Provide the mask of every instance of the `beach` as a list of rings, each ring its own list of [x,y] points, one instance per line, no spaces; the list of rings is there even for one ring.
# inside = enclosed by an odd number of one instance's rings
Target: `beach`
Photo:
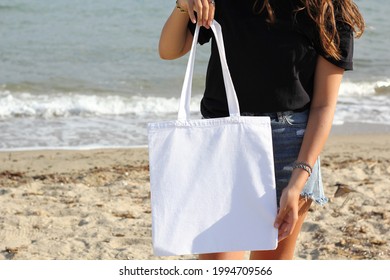
[[[165,21],[176,5],[169,1],[116,1],[94,0],[79,1],[75,0],[59,1],[2,0],[0,7],[0,169],[0,260],[124,260],[197,259],[194,255],[160,258],[153,255],[152,246],[150,191],[146,123],[175,119],[188,56],[176,60],[160,60],[158,53],[158,43]],[[300,234],[295,254],[296,260],[323,259],[390,259],[390,124],[390,54],[388,50],[390,26],[388,19],[390,8],[387,0],[367,1],[355,0],[366,20],[366,30],[363,36],[354,42],[354,71],[345,71],[340,89],[331,136],[321,156],[323,181],[329,203],[324,206],[313,205]],[[204,84],[210,53],[210,43],[198,48],[190,109],[192,118],[200,118],[199,105],[204,92]]]
[[[152,253],[150,192],[148,157],[147,147],[123,149],[55,150],[0,151],[0,259],[47,260],[122,260],[197,259],[195,255],[158,258]],[[313,205],[300,234],[294,258],[298,260],[321,259],[390,259],[390,148],[390,134],[336,134],[331,135],[321,156],[323,181],[329,203],[324,206]]]

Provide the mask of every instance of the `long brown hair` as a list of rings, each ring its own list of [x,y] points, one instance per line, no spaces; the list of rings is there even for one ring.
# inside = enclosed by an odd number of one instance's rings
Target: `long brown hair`
[[[340,40],[336,24],[336,21],[340,21],[345,23],[351,27],[356,37],[360,37],[363,33],[365,28],[365,22],[356,4],[351,0],[299,0],[303,6],[297,8],[296,12],[303,10],[305,10],[311,19],[315,22],[317,26],[322,47],[329,56],[337,60],[341,58],[339,47]],[[259,0],[256,1],[252,9],[257,13],[262,13],[265,9],[267,13],[267,21],[271,23],[275,23],[275,16],[272,8],[268,0],[263,0],[263,5],[259,4]]]

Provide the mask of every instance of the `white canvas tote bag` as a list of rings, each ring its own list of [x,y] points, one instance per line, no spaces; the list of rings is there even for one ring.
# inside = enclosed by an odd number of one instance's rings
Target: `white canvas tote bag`
[[[221,29],[220,25],[214,20],[212,27],[218,47],[221,60],[230,116],[225,118],[193,120],[189,119],[192,78],[199,27],[196,28],[182,91],[177,120],[148,124],[152,219],[152,234],[154,254],[160,256],[248,250],[271,250],[277,248],[277,230],[273,226],[277,212],[273,155],[270,121],[269,117],[253,117],[241,116],[237,98],[227,65]]]

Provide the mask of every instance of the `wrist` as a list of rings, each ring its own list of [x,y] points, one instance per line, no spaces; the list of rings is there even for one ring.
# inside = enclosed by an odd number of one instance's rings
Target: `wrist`
[[[294,162],[293,166],[293,170],[298,169],[300,169],[306,171],[309,177],[311,176],[313,168],[312,167],[312,166],[305,162],[301,162],[295,161],[297,162]]]
[[[289,181],[286,187],[287,188],[291,191],[300,194],[309,178],[309,175],[307,171],[303,169],[299,168],[294,168]]]

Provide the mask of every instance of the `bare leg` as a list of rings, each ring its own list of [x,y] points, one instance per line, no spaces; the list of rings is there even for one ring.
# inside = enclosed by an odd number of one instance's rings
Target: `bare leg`
[[[252,251],[250,255],[250,259],[255,260],[290,260],[294,258],[295,245],[303,223],[306,217],[312,201],[310,199],[306,200],[305,198],[300,198],[300,204],[301,206],[299,212],[299,217],[297,223],[293,232],[290,236],[279,242],[278,246],[276,250],[262,251]]]
[[[288,260],[293,259],[296,242],[301,229],[303,223],[309,209],[312,201],[301,197],[300,201],[300,205],[299,216],[298,221],[292,234],[288,237],[280,242],[279,242],[277,250],[257,251],[252,251],[250,255],[250,259],[255,260]],[[227,252],[204,254],[199,254],[199,260],[243,260],[245,253],[243,250],[238,252]]]
[[[201,254],[199,256],[199,260],[242,260],[244,257],[245,252],[244,251],[241,251],[237,252],[223,252],[219,253]]]

